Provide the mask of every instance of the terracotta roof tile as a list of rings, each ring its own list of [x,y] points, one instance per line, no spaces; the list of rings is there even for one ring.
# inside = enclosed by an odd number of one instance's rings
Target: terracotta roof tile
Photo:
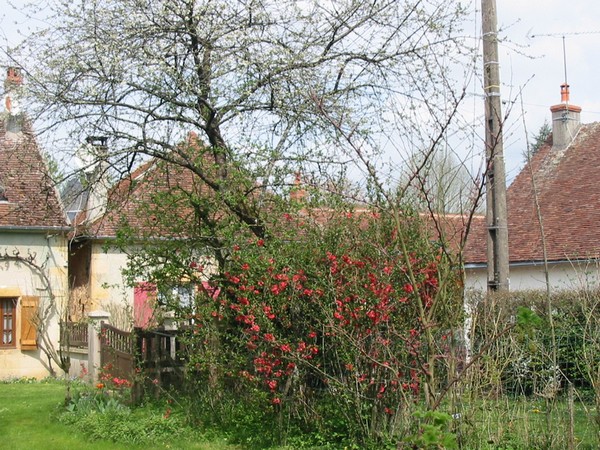
[[[525,166],[507,190],[509,246],[510,262],[543,261],[543,247],[533,187],[535,183],[545,237],[548,261],[553,261],[598,258],[600,254],[600,183],[599,174],[600,162],[600,122],[581,126],[573,142],[564,150],[552,149],[551,138],[545,143]],[[471,263],[486,262],[485,246],[481,245],[479,236],[469,242],[465,260]],[[476,236],[485,235],[485,220],[474,232]]]
[[[206,194],[208,189],[189,169],[157,160],[153,160],[144,164],[137,169],[128,177],[122,180],[110,191],[107,206],[107,211],[103,216],[87,227],[85,231],[81,230],[79,234],[86,234],[99,237],[114,237],[124,222],[142,235],[157,237],[173,237],[178,233],[173,229],[165,229],[165,222],[161,220],[156,220],[154,216],[162,213],[156,203],[156,196],[168,192],[179,192],[197,195],[201,193]],[[182,205],[165,205],[165,210],[172,214],[175,210],[179,220],[193,217],[194,212],[188,203],[182,201]],[[156,205],[154,212],[148,210],[149,205]]]
[[[6,133],[4,120],[0,119],[0,183],[5,189],[5,195],[8,201],[0,201],[0,227],[20,227],[25,228],[34,227],[51,228],[68,226],[56,189],[48,174],[46,165],[43,159],[29,124],[24,120],[21,133]]]
[[[508,190],[507,199],[509,211],[508,220],[511,261],[520,261],[543,260],[543,249],[532,180],[535,182],[546,242],[548,260],[583,259],[600,256],[600,208],[600,185],[598,177],[600,166],[600,123],[582,125],[572,144],[561,152],[551,148],[550,141],[541,148],[524,168]]]

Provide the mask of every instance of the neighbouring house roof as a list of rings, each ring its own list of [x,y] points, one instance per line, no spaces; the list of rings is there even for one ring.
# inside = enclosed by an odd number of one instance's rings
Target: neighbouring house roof
[[[198,180],[189,169],[154,159],[142,165],[115,185],[108,194],[106,212],[98,219],[87,225],[80,230],[80,234],[103,238],[116,236],[119,229],[125,224],[134,229],[141,235],[156,237],[175,237],[176,232],[172,229],[164,229],[165,221],[157,220],[157,216],[163,213],[158,204],[160,194],[169,192],[173,193],[177,192],[192,194],[207,191],[207,187]],[[189,204],[182,203],[181,205],[172,204],[163,206],[172,214],[173,210],[177,210],[177,220],[191,219],[193,211]],[[150,209],[153,205],[157,209]]]
[[[179,227],[178,223],[192,223],[199,220],[189,202],[190,194],[208,201],[215,198],[215,193],[188,168],[156,159],[152,159],[139,167],[127,177],[116,184],[108,193],[107,210],[99,219],[87,224],[81,220],[77,226],[76,235],[99,238],[114,238],[125,223],[137,232],[140,237],[168,238],[183,237],[189,230],[187,226]],[[430,214],[420,214],[426,231],[433,240],[444,241],[450,251],[457,252],[469,227],[477,228],[476,224],[484,221],[484,217],[479,215],[473,216],[471,225],[466,215],[450,214],[437,215],[434,219]],[[298,216],[321,224],[335,219],[339,211],[325,208],[301,208]],[[372,210],[363,205],[356,205],[352,212],[363,220],[368,221],[377,216]],[[160,203],[161,194],[179,192],[183,194],[178,204],[165,204],[163,210]],[[172,225],[156,218],[167,213],[173,220]],[[217,208],[210,208],[220,217],[212,217],[216,220],[228,215]],[[292,191],[293,200],[302,202],[304,196]],[[173,197],[169,195],[168,200],[173,202]],[[243,195],[253,195],[250,191]]]
[[[582,125],[570,145],[562,149],[552,145],[552,135],[532,157],[507,190],[508,227],[509,239],[509,257],[511,263],[524,263],[544,260],[544,248],[541,230],[543,226],[547,261],[558,261],[600,258],[600,183],[598,179],[600,164],[600,122]],[[485,231],[484,220],[470,238],[465,259],[468,263],[486,263]]]
[[[0,185],[3,189],[3,194],[0,199],[0,229],[28,230],[32,231],[46,229],[66,229],[68,224],[56,190],[53,182],[48,174],[48,170],[28,121],[21,116],[21,123],[19,131],[7,131],[7,114],[0,118]]]
[[[164,156],[180,163],[170,162],[156,158],[151,159],[117,182],[108,190],[104,213],[94,220],[86,220],[85,214],[79,215],[75,235],[102,239],[115,237],[125,224],[140,238],[185,238],[190,229],[189,224],[199,224],[204,219],[200,217],[203,213],[209,214],[208,220],[218,220],[226,214],[221,209],[208,207],[202,212],[202,203],[215,201],[217,194],[187,165],[191,161],[195,161],[194,166],[210,177],[211,173],[215,169],[213,156],[207,151],[195,133],[190,133],[187,140],[173,154]],[[194,209],[192,203],[196,204],[198,208]]]
[[[583,259],[597,258],[600,254],[600,184],[597,179],[600,166],[600,122],[581,126],[575,138],[565,150],[554,149],[550,140],[538,151],[524,168],[509,188],[507,197],[509,212],[508,219],[511,261],[543,260],[542,234],[535,201],[537,197],[545,239],[548,260]]]

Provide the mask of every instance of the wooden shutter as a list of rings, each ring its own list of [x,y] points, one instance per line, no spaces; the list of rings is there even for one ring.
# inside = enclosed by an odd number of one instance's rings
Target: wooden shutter
[[[39,297],[27,296],[23,296],[21,299],[21,336],[20,338],[21,350],[33,350],[37,349],[37,323],[38,317]]]

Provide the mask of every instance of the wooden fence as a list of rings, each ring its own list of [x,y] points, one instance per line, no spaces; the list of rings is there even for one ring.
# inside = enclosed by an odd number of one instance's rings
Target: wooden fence
[[[138,362],[138,367],[145,376],[146,380],[150,380],[154,384],[158,386],[163,386],[182,385],[186,362],[186,356],[185,347],[182,343],[181,335],[183,331],[175,330],[145,330],[137,328],[134,331],[136,338],[136,347]]]
[[[114,377],[123,378],[131,380],[135,371],[135,343],[134,336],[129,332],[124,331],[105,323],[101,323],[100,340],[101,365],[102,369],[108,372]]]
[[[100,326],[99,338],[100,350],[100,364],[101,368],[115,377],[131,380],[145,384],[159,387],[182,384],[186,363],[185,350],[181,337],[183,330],[145,330],[137,327],[131,332],[124,331],[103,322]],[[95,331],[94,327],[89,327],[87,323],[66,322],[62,324],[61,335],[62,344],[66,347],[75,348],[79,350],[88,349],[90,340],[95,339],[90,333]]]

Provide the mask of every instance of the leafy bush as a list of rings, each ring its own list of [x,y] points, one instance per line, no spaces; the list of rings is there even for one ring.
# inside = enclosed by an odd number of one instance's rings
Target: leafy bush
[[[59,418],[61,422],[72,425],[79,431],[93,439],[108,440],[124,444],[152,444],[168,442],[174,439],[180,439],[191,432],[181,414],[174,414],[171,408],[168,404],[166,408],[155,405],[147,405],[143,408],[133,409],[122,403],[119,398],[114,396],[105,389],[97,389],[94,391],[86,390],[76,393]]]
[[[514,395],[520,394],[531,395],[535,393],[541,394],[552,379],[558,378],[562,385],[570,383],[584,392],[592,389],[591,381],[586,370],[587,363],[582,359],[582,349],[584,345],[584,329],[589,322],[590,312],[586,310],[585,297],[600,294],[586,291],[561,291],[553,293],[551,298],[552,314],[556,343],[557,367],[553,367],[551,326],[547,308],[547,299],[545,293],[536,291],[490,296],[475,303],[475,326],[473,340],[475,354],[486,343],[494,340],[502,327],[515,321],[520,311],[530,311],[535,318],[528,327],[517,327],[513,332],[502,337],[486,352],[484,363],[494,361],[499,373],[497,378],[490,371],[483,377],[492,381],[496,379],[495,388]]]
[[[236,399],[247,419],[254,410],[257,417],[268,418],[278,431],[264,434],[286,442],[296,430],[314,436],[321,435],[338,444],[354,442],[364,445],[370,442],[386,442],[402,432],[402,415],[422,401],[433,404],[444,380],[448,378],[447,360],[451,359],[449,337],[462,318],[462,298],[458,275],[448,255],[431,242],[418,217],[407,213],[400,226],[390,217],[379,216],[377,212],[327,211],[332,217],[316,227],[308,217],[285,214],[276,235],[268,240],[244,238],[232,247],[232,253],[223,272],[212,279],[212,288],[205,288],[186,309],[173,303],[180,316],[190,319],[191,327],[187,340],[190,365],[189,376],[195,387],[192,402],[225,421],[232,417],[227,399]]]
[[[404,439],[401,445],[405,445],[409,448],[428,449],[453,449],[458,448],[456,437],[450,430],[450,424],[453,418],[448,414],[435,411],[415,411],[413,414],[415,421],[416,432]]]

